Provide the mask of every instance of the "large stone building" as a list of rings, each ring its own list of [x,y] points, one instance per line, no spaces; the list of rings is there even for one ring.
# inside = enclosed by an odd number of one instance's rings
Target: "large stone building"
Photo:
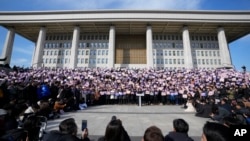
[[[16,33],[35,43],[35,49],[31,65],[32,67],[69,68],[98,67],[105,67],[109,68],[114,67],[147,68],[165,68],[169,69],[182,68],[201,68],[212,69],[220,67],[233,67],[228,44],[250,33],[250,11],[172,11],[150,10],[99,10],[97,11],[46,11],[0,12],[0,25],[8,29],[8,31],[2,53],[2,58],[7,57],[2,63],[9,64],[10,62],[15,34]]]

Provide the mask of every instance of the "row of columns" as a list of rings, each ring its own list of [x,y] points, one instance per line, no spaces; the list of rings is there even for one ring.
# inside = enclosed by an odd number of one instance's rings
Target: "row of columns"
[[[228,45],[226,38],[224,29],[220,26],[217,31],[218,31],[218,42],[220,50],[221,57],[221,61],[223,65],[232,66],[232,64],[229,50]],[[38,39],[36,44],[35,51],[33,58],[32,67],[38,68],[37,67],[42,67],[42,48],[43,48],[46,36],[46,29],[45,27],[41,27],[39,32]],[[187,26],[184,26],[183,29],[182,33],[183,41],[184,55],[185,63],[185,68],[190,69],[194,68],[193,63],[192,52],[191,48],[190,41],[189,31]],[[8,58],[6,60],[1,63],[4,64],[10,64],[13,45],[15,34],[14,28],[10,28],[8,31],[5,42],[1,58],[6,57]],[[149,24],[146,30],[146,46],[147,52],[146,50],[147,60],[147,67],[152,69],[153,65],[153,33],[152,28]],[[73,31],[72,45],[71,50],[70,64],[69,68],[75,68],[76,66],[78,44],[79,44],[80,31],[80,27],[76,26]],[[109,37],[109,47],[108,66],[106,67],[112,68],[114,67],[115,49],[115,36],[116,32],[115,30],[115,26],[110,26]]]

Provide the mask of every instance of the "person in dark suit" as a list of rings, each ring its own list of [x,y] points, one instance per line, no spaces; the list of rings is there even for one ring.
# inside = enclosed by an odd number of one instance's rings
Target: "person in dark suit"
[[[231,115],[229,111],[222,107],[220,107],[217,105],[213,105],[212,108],[212,113],[210,115],[213,120],[220,122],[226,117],[229,117]]]
[[[88,137],[88,132],[87,128],[82,132],[80,140],[77,136],[77,124],[76,124],[74,119],[73,118],[69,118],[62,121],[59,126],[59,131],[51,131],[47,134],[44,135],[43,141],[90,141],[90,139]]]
[[[210,116],[212,109],[212,105],[208,103],[207,104],[204,100],[198,101],[200,100],[196,100],[195,105],[196,112],[195,116],[200,117],[206,118],[210,118]]]
[[[165,137],[165,141],[193,141],[193,139],[192,138],[188,136],[189,126],[187,122],[183,119],[177,119],[173,120],[173,125],[174,131],[169,132]]]
[[[231,113],[232,109],[231,105],[230,104],[227,99],[223,98],[225,99],[221,99],[221,102],[219,106],[225,109]]]

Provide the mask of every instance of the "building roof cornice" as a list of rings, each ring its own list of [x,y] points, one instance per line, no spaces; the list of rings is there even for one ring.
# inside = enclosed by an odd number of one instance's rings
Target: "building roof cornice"
[[[96,10],[53,10],[35,11],[0,11],[0,14],[16,15],[19,14],[72,14],[83,13],[81,14],[88,13],[176,13],[195,14],[250,14],[250,10],[142,10],[124,9],[98,9]]]
[[[7,28],[15,28],[15,32],[35,42],[35,40],[41,26],[47,27],[49,33],[71,33],[74,26],[79,25],[82,32],[89,33],[107,33],[110,25],[115,25],[117,33],[122,34],[144,34],[146,25],[151,24],[155,33],[179,33],[182,29],[183,25],[187,25],[189,27],[190,33],[203,34],[216,34],[216,29],[223,26],[227,34],[227,38],[229,42],[233,41],[241,37],[250,33],[250,10],[135,10],[125,9],[121,10],[115,9],[101,9],[97,10],[64,10],[42,11],[0,11],[0,25]]]

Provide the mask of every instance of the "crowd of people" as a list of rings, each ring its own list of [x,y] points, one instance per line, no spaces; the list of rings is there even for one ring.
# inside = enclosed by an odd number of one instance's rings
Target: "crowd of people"
[[[10,70],[4,69],[0,71],[0,107],[4,112],[4,123],[0,119],[1,129],[1,136],[9,130],[17,128],[24,122],[28,115],[33,114],[46,117],[48,119],[60,118],[61,113],[73,111],[82,110],[92,105],[107,104],[138,104],[138,98],[137,94],[142,94],[142,105],[153,105],[158,104],[163,105],[184,105],[184,108],[188,108],[193,107],[196,116],[210,118],[221,123],[234,124],[250,124],[250,75],[246,72],[240,72],[233,69],[217,69],[213,70],[197,69],[188,70],[186,69],[179,70],[153,69],[139,69],[117,68],[110,69],[104,68],[63,69],[48,69],[44,68],[36,69],[27,69],[15,67]]]
[[[173,119],[173,131],[171,131],[164,136],[160,128],[154,125],[148,127],[145,131],[141,138],[142,141],[194,141],[188,134],[189,129],[189,125],[183,118]],[[73,118],[69,118],[62,121],[59,125],[59,130],[55,130],[51,131],[44,136],[44,141],[48,141],[52,140],[59,141],[90,141],[90,138],[88,136],[88,128],[84,129],[79,137],[77,137],[77,126]],[[213,122],[206,122],[203,127],[203,131],[201,137],[201,141],[230,141],[230,134],[231,132],[229,127],[225,125],[219,123]],[[122,121],[113,116],[110,121],[107,125],[105,130],[105,134],[97,139],[99,141],[132,141],[128,133],[124,127]]]

